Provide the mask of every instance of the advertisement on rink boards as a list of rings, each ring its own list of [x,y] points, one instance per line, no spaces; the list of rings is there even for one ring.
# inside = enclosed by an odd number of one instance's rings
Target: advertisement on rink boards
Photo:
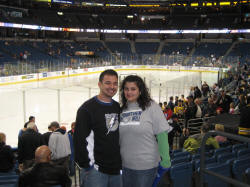
[[[203,67],[181,66],[168,66],[146,65],[127,65],[123,66],[120,65],[116,66],[107,66],[103,67],[85,68],[82,69],[80,68],[77,69],[67,68],[63,71],[49,72],[44,72],[32,74],[14,76],[0,77],[0,85],[14,84],[18,83],[22,83],[35,81],[39,81],[51,79],[68,77],[72,76],[89,75],[87,74],[99,73],[107,69],[116,69],[117,71],[126,70],[136,69],[141,70],[156,70],[177,71],[189,71],[208,72],[212,72],[217,73],[220,69],[216,67]]]

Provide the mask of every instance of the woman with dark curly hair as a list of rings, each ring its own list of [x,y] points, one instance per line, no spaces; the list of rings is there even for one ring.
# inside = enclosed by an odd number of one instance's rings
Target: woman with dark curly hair
[[[151,99],[148,89],[142,79],[138,76],[134,75],[129,75],[123,81],[120,90],[122,102],[122,109],[120,117],[120,150],[122,159],[123,171],[122,177],[123,179],[123,186],[128,187],[150,187],[155,186],[159,182],[160,178],[170,166],[168,138],[167,131],[171,130],[163,113],[158,104]]]

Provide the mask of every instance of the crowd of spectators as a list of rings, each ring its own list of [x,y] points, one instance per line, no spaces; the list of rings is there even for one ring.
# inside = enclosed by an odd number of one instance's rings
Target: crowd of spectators
[[[220,116],[222,114],[236,115],[240,114],[239,134],[250,137],[250,130],[248,122],[249,110],[250,103],[249,70],[248,66],[244,65],[243,67],[239,67],[235,73],[228,72],[227,77],[211,86],[204,81],[200,89],[198,86],[191,87],[189,94],[185,99],[184,95],[172,97],[171,95],[168,102],[160,103],[166,118],[173,129],[169,134],[169,144],[172,149],[175,149],[174,140],[176,136],[180,137],[178,146],[194,154],[199,147],[204,134],[210,130],[211,126],[204,122],[200,127],[200,133],[195,134],[191,134],[188,124],[190,119],[197,119],[198,123],[204,117]],[[48,127],[48,133],[40,134],[35,123],[35,117],[31,116],[28,122],[24,124],[24,128],[19,131],[18,139],[17,158],[13,153],[10,146],[6,145],[6,137],[4,133],[0,133],[0,171],[5,173],[19,171],[19,185],[22,186],[42,185],[47,183],[60,184],[66,187],[71,185],[71,181],[68,175],[74,175],[74,167],[73,160],[74,150],[72,144],[72,140],[74,133],[75,122],[73,122],[70,131],[66,132],[66,128],[55,121],[50,123]],[[218,148],[220,142],[225,142],[227,139],[221,136],[209,137],[206,144],[213,148]],[[223,125],[216,125],[215,130],[220,131],[224,131]],[[240,133],[242,128],[244,128],[244,133]],[[35,180],[27,180],[31,178]],[[46,175],[46,171],[49,170]]]
[[[24,124],[24,128],[19,131],[18,140],[18,146],[15,154],[15,150],[6,144],[6,136],[4,133],[0,133],[0,174],[19,174],[19,187],[33,187],[55,185],[59,184],[63,187],[71,187],[71,181],[70,176],[75,175],[74,162],[73,164],[74,151],[73,146],[74,122],[72,123],[71,130],[67,132],[65,126],[62,126],[56,121],[50,123],[48,127],[48,132],[43,134],[39,133],[38,129],[35,123],[35,116],[30,116],[28,121]]]
[[[186,98],[186,100],[183,94],[181,97],[175,96],[175,102],[173,96],[170,97],[168,103],[165,100],[164,104],[160,103],[167,120],[169,121],[172,126],[174,130],[169,137],[169,142],[171,147],[178,147],[182,148],[185,142],[193,133],[190,132],[191,128],[188,126],[193,123],[195,124],[199,124],[197,129],[203,129],[202,133],[207,132],[206,127],[202,128],[202,126],[204,119],[208,119],[212,117],[218,116],[224,116],[221,114],[236,115],[241,115],[240,120],[240,125],[244,123],[246,117],[241,117],[243,112],[245,116],[250,115],[250,113],[247,114],[250,95],[249,78],[249,70],[247,65],[243,66],[238,68],[238,70],[234,72],[228,72],[226,78],[220,80],[218,84],[216,82],[214,85],[210,86],[205,82],[202,83],[201,89],[197,86],[191,87],[189,94]],[[180,137],[179,145],[173,145],[174,142],[173,139],[176,136]],[[220,131],[224,131],[224,127],[216,127],[216,130]],[[216,140],[223,141],[224,139],[220,137],[217,137]],[[246,135],[250,136],[249,129]],[[248,127],[244,126],[245,128],[249,128],[249,124]],[[213,147],[217,148],[217,145]]]

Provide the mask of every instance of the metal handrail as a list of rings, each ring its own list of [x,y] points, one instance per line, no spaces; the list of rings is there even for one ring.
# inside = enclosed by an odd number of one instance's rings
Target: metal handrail
[[[205,148],[206,142],[208,138],[215,135],[219,135],[232,139],[244,142],[246,142],[250,143],[250,138],[245,137],[237,135],[224,132],[218,131],[208,131],[210,132],[206,133],[202,140],[201,147],[201,151],[200,170],[200,179],[201,187],[204,187],[203,178],[203,173],[205,173],[219,178],[222,180],[231,184],[237,185],[239,187],[250,187],[248,184],[240,182],[239,181],[222,175],[215,172],[210,171],[205,168]]]

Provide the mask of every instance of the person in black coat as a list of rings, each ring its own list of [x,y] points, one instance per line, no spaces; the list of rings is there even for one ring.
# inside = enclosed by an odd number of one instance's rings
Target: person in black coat
[[[15,159],[13,152],[10,146],[6,145],[6,136],[5,134],[0,132],[0,172],[3,173],[12,171],[14,167]]]
[[[228,95],[225,94],[227,93],[223,90],[221,90],[221,95],[218,100],[216,104],[223,109],[222,112],[225,113],[229,113],[230,107],[230,103],[232,102],[232,98]]]
[[[20,170],[29,168],[30,167],[31,167],[34,162],[35,155],[35,151],[37,148],[38,147],[44,144],[41,134],[36,131],[38,131],[36,126],[34,122],[30,122],[27,126],[27,129],[22,135],[19,139],[18,144],[18,156],[19,168]]]
[[[179,123],[178,122],[178,117],[175,113],[172,117],[172,123],[169,123],[169,125],[173,128],[172,131],[171,130],[168,134],[168,139],[169,145],[173,150],[173,147],[174,137],[177,136],[181,135],[182,131],[182,130]]]
[[[63,187],[71,187],[71,180],[68,175],[68,171],[62,166],[58,165],[55,165],[50,162],[51,160],[51,152],[48,146],[44,145],[39,147],[38,147],[35,152],[35,164],[30,168],[20,173],[19,182],[19,187],[48,187],[54,185],[60,185]]]

